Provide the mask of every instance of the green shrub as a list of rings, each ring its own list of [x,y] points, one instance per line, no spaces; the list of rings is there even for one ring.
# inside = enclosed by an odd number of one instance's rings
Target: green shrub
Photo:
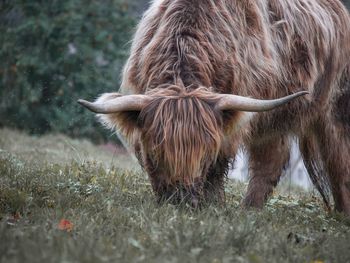
[[[83,136],[98,140],[107,138],[109,132],[103,132],[95,120],[93,115],[79,106],[75,101],[79,98],[93,99],[97,95],[106,91],[118,91],[120,73],[129,48],[128,44],[134,27],[134,19],[130,14],[134,12],[127,0],[107,0],[103,1],[93,0],[52,0],[48,1],[38,0],[6,0],[0,2],[0,126],[8,126],[27,130],[33,133],[61,132],[74,136]]]

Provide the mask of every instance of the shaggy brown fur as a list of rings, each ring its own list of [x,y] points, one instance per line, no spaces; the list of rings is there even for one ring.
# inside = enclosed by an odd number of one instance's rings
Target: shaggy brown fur
[[[201,177],[203,171],[206,172],[208,164],[214,163],[218,156],[221,144],[221,119],[219,113],[213,110],[214,99],[212,93],[208,93],[203,89],[197,89],[187,93],[184,89],[176,87],[156,90],[153,93],[160,97],[155,99],[141,111],[139,118],[142,125],[145,129],[142,133],[141,140],[145,142],[143,146],[153,153],[149,158],[154,166],[162,170],[167,174],[164,178],[166,185],[175,184],[180,181],[186,186],[192,185],[196,179]]]
[[[140,112],[112,114],[102,117],[103,121],[111,127],[119,126],[135,146],[141,161],[151,178],[154,189],[161,197],[180,188],[192,189],[201,194],[205,189],[223,198],[223,179],[230,159],[234,158],[238,144],[243,142],[250,156],[250,182],[244,204],[251,206],[261,207],[280,178],[284,166],[288,160],[290,136],[298,137],[306,166],[314,183],[328,204],[328,189],[332,192],[337,210],[350,214],[350,137],[349,133],[350,119],[350,15],[339,0],[156,0],[144,16],[137,30],[129,59],[126,65],[122,87],[125,93],[144,93],[154,95],[155,99]],[[302,98],[271,112],[252,115],[235,112],[218,112],[215,107],[215,93],[226,93],[262,99],[278,98],[305,89],[310,91],[310,98]],[[163,95],[172,95],[165,99]]]

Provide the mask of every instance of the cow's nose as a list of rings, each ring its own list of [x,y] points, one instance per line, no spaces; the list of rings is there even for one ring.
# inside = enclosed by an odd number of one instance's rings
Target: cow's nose
[[[192,208],[197,209],[199,206],[199,201],[198,197],[197,197],[193,195],[192,195],[190,200],[190,204]]]

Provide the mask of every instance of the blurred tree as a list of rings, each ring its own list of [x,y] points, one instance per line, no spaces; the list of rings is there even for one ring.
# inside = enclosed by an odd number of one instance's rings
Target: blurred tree
[[[76,103],[77,98],[85,98],[92,99],[99,93],[118,90],[119,76],[129,48],[127,44],[130,39],[135,23],[130,14],[133,10],[127,0],[106,0],[102,2],[97,0],[52,0],[48,1],[38,0],[2,0],[0,5],[0,124],[27,130],[36,133],[43,133],[48,131],[61,132],[76,136],[86,136],[96,140],[106,138],[108,132],[102,133],[92,114],[85,110]]]
[[[350,10],[350,0],[342,0],[346,7]]]
[[[145,10],[146,10],[150,3],[150,1],[148,0],[133,0],[134,2],[135,10],[138,16],[141,16]]]

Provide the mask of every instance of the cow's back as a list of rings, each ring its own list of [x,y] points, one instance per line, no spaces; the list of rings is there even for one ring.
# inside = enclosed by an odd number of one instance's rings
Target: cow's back
[[[206,0],[157,0],[145,14],[136,33],[129,60],[125,68],[123,86],[131,89],[135,93],[142,93],[163,84],[176,84],[195,87],[199,85],[210,86],[222,93],[231,93],[259,98],[268,98],[282,96],[300,89],[313,89],[325,71],[331,71],[336,75],[340,67],[344,67],[345,61],[350,55],[350,21],[348,13],[339,1],[319,0],[270,0],[262,1],[244,0],[218,1]],[[330,78],[337,78],[331,74]]]

